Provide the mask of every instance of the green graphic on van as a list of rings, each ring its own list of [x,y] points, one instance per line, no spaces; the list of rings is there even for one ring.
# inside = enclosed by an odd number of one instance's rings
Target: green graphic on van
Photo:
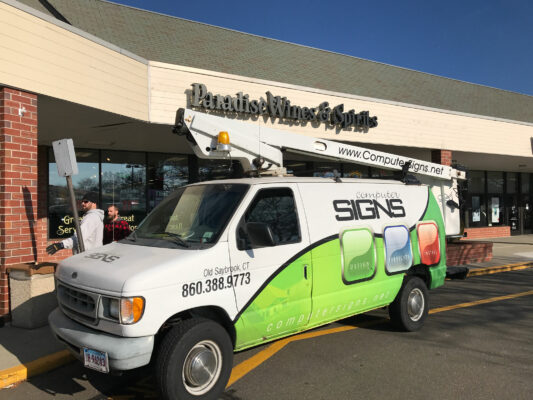
[[[278,269],[242,309],[235,321],[236,339],[235,348],[239,350],[312,328],[359,313],[385,306],[393,301],[400,289],[404,278],[403,273],[389,274],[408,270],[413,265],[419,265],[426,256],[420,254],[418,233],[417,229],[400,225],[384,227],[383,237],[374,237],[371,231],[365,228],[347,229],[329,240],[308,247],[305,252]],[[445,248],[444,226],[438,204],[430,191],[427,208],[420,221],[431,222],[433,231],[431,241],[421,238],[423,244],[431,243],[433,247]],[[446,272],[446,257],[439,252],[439,262],[432,266],[426,266],[428,273],[428,288],[432,289],[443,285]],[[438,243],[433,237],[436,232]]]
[[[348,283],[370,278],[374,275],[376,262],[374,242],[372,233],[368,228],[347,230],[342,233],[341,239],[342,257],[343,279]]]

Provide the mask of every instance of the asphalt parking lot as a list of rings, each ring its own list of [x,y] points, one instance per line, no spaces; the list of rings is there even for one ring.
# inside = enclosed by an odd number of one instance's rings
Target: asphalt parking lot
[[[533,342],[530,335],[533,330],[533,269],[477,276],[462,280],[447,281],[445,286],[430,293],[430,314],[422,331],[411,333],[399,332],[392,327],[383,309],[337,322],[324,327],[236,354],[232,379],[222,399],[334,399],[338,398],[365,399],[425,399],[429,398],[450,399],[529,399],[533,389]],[[150,374],[147,370],[119,378],[86,370],[75,362],[62,368],[31,379],[15,388],[0,392],[0,399],[67,399],[152,399],[157,398]]]

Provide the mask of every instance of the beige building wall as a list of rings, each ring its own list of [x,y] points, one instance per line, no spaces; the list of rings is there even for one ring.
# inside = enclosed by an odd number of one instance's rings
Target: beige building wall
[[[0,1],[0,85],[5,85],[32,92],[46,95],[138,119],[148,120],[148,68],[147,63],[124,54],[96,40],[91,40],[87,34],[82,35],[60,22],[51,22],[37,12],[30,13]]]
[[[349,130],[341,130],[322,124],[317,127],[309,123],[304,125],[287,123],[279,120],[249,119],[250,123],[261,123],[279,129],[287,130],[309,136],[342,141],[415,147],[415,148],[444,149],[469,152],[531,157],[531,148],[530,139],[533,135],[533,125],[500,120],[489,119],[485,117],[465,115],[403,104],[374,100],[266,81],[150,61],[150,78],[151,100],[150,109],[151,123],[174,124],[176,111],[180,107],[187,107],[192,83],[203,83],[211,93],[235,96],[237,92],[241,91],[252,99],[266,98],[265,92],[269,91],[275,96],[285,96],[291,100],[291,104],[303,107],[316,107],[326,100],[331,107],[343,103],[346,111],[354,108],[356,113],[362,111],[369,111],[371,116],[378,116],[378,127],[369,129],[366,133]]]

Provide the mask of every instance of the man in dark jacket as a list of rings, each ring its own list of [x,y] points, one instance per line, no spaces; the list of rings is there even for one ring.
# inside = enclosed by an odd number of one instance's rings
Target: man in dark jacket
[[[119,211],[117,205],[112,205],[108,207],[107,214],[107,219],[104,228],[103,243],[104,245],[112,242],[120,240],[126,237],[130,234],[130,230],[128,222],[123,219],[119,216]]]

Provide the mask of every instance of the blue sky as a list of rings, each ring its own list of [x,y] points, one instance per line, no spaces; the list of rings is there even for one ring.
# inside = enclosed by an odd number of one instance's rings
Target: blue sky
[[[205,0],[190,2],[167,0],[117,0],[113,2],[266,37],[336,52],[406,68],[525,94],[533,96],[533,0],[449,0],[445,1],[423,0],[328,0],[287,0],[223,1]]]

